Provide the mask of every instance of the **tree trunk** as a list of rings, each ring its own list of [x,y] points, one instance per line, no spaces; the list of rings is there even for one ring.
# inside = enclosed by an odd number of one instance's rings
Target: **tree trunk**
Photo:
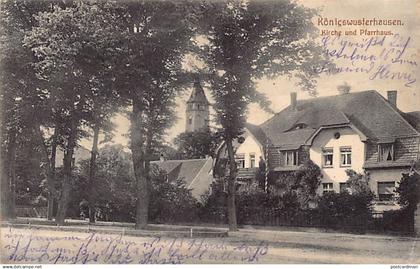
[[[49,178],[48,179],[48,189],[49,187],[48,196],[48,203],[47,208],[48,206],[47,218],[48,220],[52,220],[54,216],[54,205],[57,191],[55,187],[56,159],[57,144],[58,138],[58,130],[56,126],[54,133],[54,135],[51,147],[51,152],[50,163],[51,173]]]
[[[149,197],[151,185],[151,177],[150,172],[151,174],[150,167],[150,161],[152,153],[152,147],[153,133],[152,129],[154,128],[148,128],[146,136],[145,156],[144,167],[144,173],[147,186],[147,190],[148,190],[147,194]],[[150,202],[150,198],[148,198],[148,206]]]
[[[0,162],[1,162],[0,173],[1,171],[1,206],[1,220],[5,220],[9,219],[10,215],[10,199],[9,186],[9,182],[7,170],[6,157],[6,150],[2,149],[2,154]]]
[[[38,142],[42,149],[41,152],[43,161],[46,163],[47,175],[47,189],[48,195],[47,216],[48,220],[52,220],[53,216],[53,206],[55,194],[56,193],[55,186],[55,159],[58,130],[55,127],[51,148],[52,146],[51,155],[51,159],[48,155],[48,148],[46,144],[42,133],[40,123],[35,128],[36,135]]]
[[[62,188],[56,219],[56,223],[59,225],[64,225],[66,216],[69,199],[70,197],[72,176],[73,156],[75,145],[76,147],[77,131],[75,121],[74,119],[71,119],[70,128],[70,133],[68,139],[66,150],[65,150],[63,163],[64,167],[64,175],[63,179]]]
[[[131,144],[132,158],[136,183],[136,220],[135,229],[142,229],[146,227],[148,222],[149,191],[149,188],[146,176],[145,175],[145,165],[143,147],[144,149],[143,126],[143,121],[142,116],[141,104],[139,100],[133,99],[133,109],[131,117]]]
[[[5,132],[1,135],[6,135],[7,139],[7,142],[4,148],[2,148],[1,165],[1,214],[2,220],[8,220],[16,218],[15,211],[15,172],[16,150],[16,134],[15,130],[11,130],[7,136]]]
[[[229,165],[228,188],[228,196],[227,200],[228,216],[229,230],[232,231],[237,231],[237,220],[236,216],[235,195],[236,192],[235,183],[237,172],[237,166],[235,160],[234,152],[232,143],[232,139],[228,138],[230,139],[226,139],[226,144],[228,152],[229,160]]]
[[[16,141],[17,135],[15,130],[12,130],[9,134],[8,144],[7,149],[7,171],[9,182],[8,187],[9,185],[9,199],[8,218],[11,219],[15,219],[16,217],[15,207],[16,205],[16,170],[15,172],[16,164]]]
[[[99,124],[95,124],[93,128],[93,141],[91,154],[90,163],[89,177],[88,184],[88,191],[89,197],[88,195],[89,211],[89,222],[91,223],[95,223],[95,207],[94,202],[95,204],[94,185],[94,181],[96,173],[96,160],[98,153],[98,142],[100,127],[99,129]]]
[[[153,128],[148,128],[146,136],[145,158],[145,174],[148,180],[148,183],[150,183],[150,163],[152,152],[153,133]]]

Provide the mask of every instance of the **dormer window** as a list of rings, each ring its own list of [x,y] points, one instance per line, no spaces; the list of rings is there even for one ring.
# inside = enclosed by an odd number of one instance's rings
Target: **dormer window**
[[[298,123],[294,126],[295,127],[291,129],[294,130],[304,129],[307,128],[307,124],[303,123]]]
[[[394,160],[394,144],[392,143],[385,143],[383,144],[379,144],[378,147],[378,158],[379,162],[395,161]]]

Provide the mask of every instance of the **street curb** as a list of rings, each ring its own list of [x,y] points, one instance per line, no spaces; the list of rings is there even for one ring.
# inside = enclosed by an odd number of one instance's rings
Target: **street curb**
[[[122,227],[120,229],[116,229],[102,228],[103,226],[100,228],[96,226],[61,226],[43,225],[35,224],[37,225],[27,224],[5,223],[1,223],[1,227],[7,227],[21,229],[48,230],[56,231],[75,232],[95,233],[108,234],[120,234],[128,236],[155,237],[222,237],[228,237],[228,231],[219,231],[206,229],[206,230],[194,228],[187,230],[179,231],[181,230],[136,230],[128,228]]]
[[[243,233],[254,234],[259,232],[267,234],[267,233],[278,234],[280,235],[288,233],[295,234],[306,234],[310,233],[317,234],[322,234],[322,236],[326,238],[331,237],[342,237],[362,239],[374,239],[394,241],[420,241],[420,237],[396,236],[379,235],[371,234],[361,234],[339,233],[335,232],[315,231],[283,231],[273,230],[253,229],[245,228],[235,232],[229,232],[229,235],[235,236],[237,234]]]
[[[55,222],[46,222],[50,224],[41,224],[35,220],[38,224],[31,223],[31,220],[22,218],[15,222],[0,221],[0,226],[4,227],[27,228],[61,231],[88,232],[115,234],[120,234],[132,236],[139,236],[156,237],[160,236],[175,237],[219,237],[234,236],[238,233],[255,234],[259,233],[283,234],[291,233],[292,234],[308,234],[306,233],[321,234],[324,238],[333,237],[341,237],[365,239],[374,239],[394,241],[420,241],[420,237],[412,237],[401,235],[361,234],[343,233],[332,231],[327,231],[320,229],[301,229],[295,230],[283,229],[263,229],[262,227],[254,228],[250,226],[241,227],[238,232],[228,232],[228,228],[199,226],[178,225],[160,224],[149,224],[148,230],[134,230],[134,223],[103,223],[99,222],[93,225],[76,221],[67,221],[65,226],[57,226],[52,224]]]

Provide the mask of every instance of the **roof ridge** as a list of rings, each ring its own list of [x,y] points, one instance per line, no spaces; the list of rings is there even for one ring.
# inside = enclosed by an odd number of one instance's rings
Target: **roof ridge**
[[[209,160],[210,159],[206,159],[206,162],[202,165],[200,169],[197,173],[193,179],[190,183],[188,187],[189,188],[191,188],[193,183],[194,183],[200,174],[203,170]]]
[[[366,90],[362,91],[352,92],[345,94],[339,94],[326,96],[316,97],[305,99],[301,99],[297,100],[297,104],[304,102],[310,102],[317,101],[323,99],[333,98],[349,95],[353,95],[370,92],[376,92],[376,90]],[[274,114],[274,116],[273,116],[259,125],[259,127],[261,127],[266,124],[273,120],[277,115],[283,112],[289,108],[290,106],[289,104],[288,106],[284,108],[280,111]]]
[[[378,92],[375,90],[365,90],[361,91],[351,92],[344,94],[340,94],[324,96],[317,97],[313,98],[304,99],[296,100],[299,102],[305,102],[317,100],[324,99],[342,97],[352,95],[356,95],[364,93],[374,92]]]
[[[402,119],[404,123],[408,125],[416,134],[417,132],[417,136],[419,136],[420,134],[406,119],[402,116],[400,112],[403,112],[396,107],[395,107],[388,102],[381,94],[374,90],[373,91],[374,93],[379,96],[382,101],[389,107],[390,107],[392,111],[396,114]]]
[[[284,108],[280,111],[276,113],[270,118],[265,121],[258,126],[260,127],[261,129],[263,125],[265,125],[270,122],[279,114],[286,110],[291,106],[289,105],[285,108]]]

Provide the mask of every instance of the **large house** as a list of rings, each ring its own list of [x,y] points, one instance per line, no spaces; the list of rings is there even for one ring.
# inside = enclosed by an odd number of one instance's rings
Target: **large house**
[[[297,170],[308,158],[320,167],[322,172],[322,180],[319,190],[319,194],[332,191],[339,192],[346,188],[347,175],[345,171],[350,168],[358,172],[367,172],[370,176],[370,185],[378,200],[386,202],[392,200],[395,188],[403,173],[408,172],[419,159],[419,131],[420,121],[419,112],[403,113],[396,106],[397,91],[388,91],[388,101],[377,92],[372,90],[304,100],[297,100],[297,94],[292,92],[290,105],[259,126],[247,125],[243,143],[237,144],[236,153],[240,179],[251,175],[249,169],[256,169],[260,155],[268,165],[269,173],[275,178],[285,172]]]

